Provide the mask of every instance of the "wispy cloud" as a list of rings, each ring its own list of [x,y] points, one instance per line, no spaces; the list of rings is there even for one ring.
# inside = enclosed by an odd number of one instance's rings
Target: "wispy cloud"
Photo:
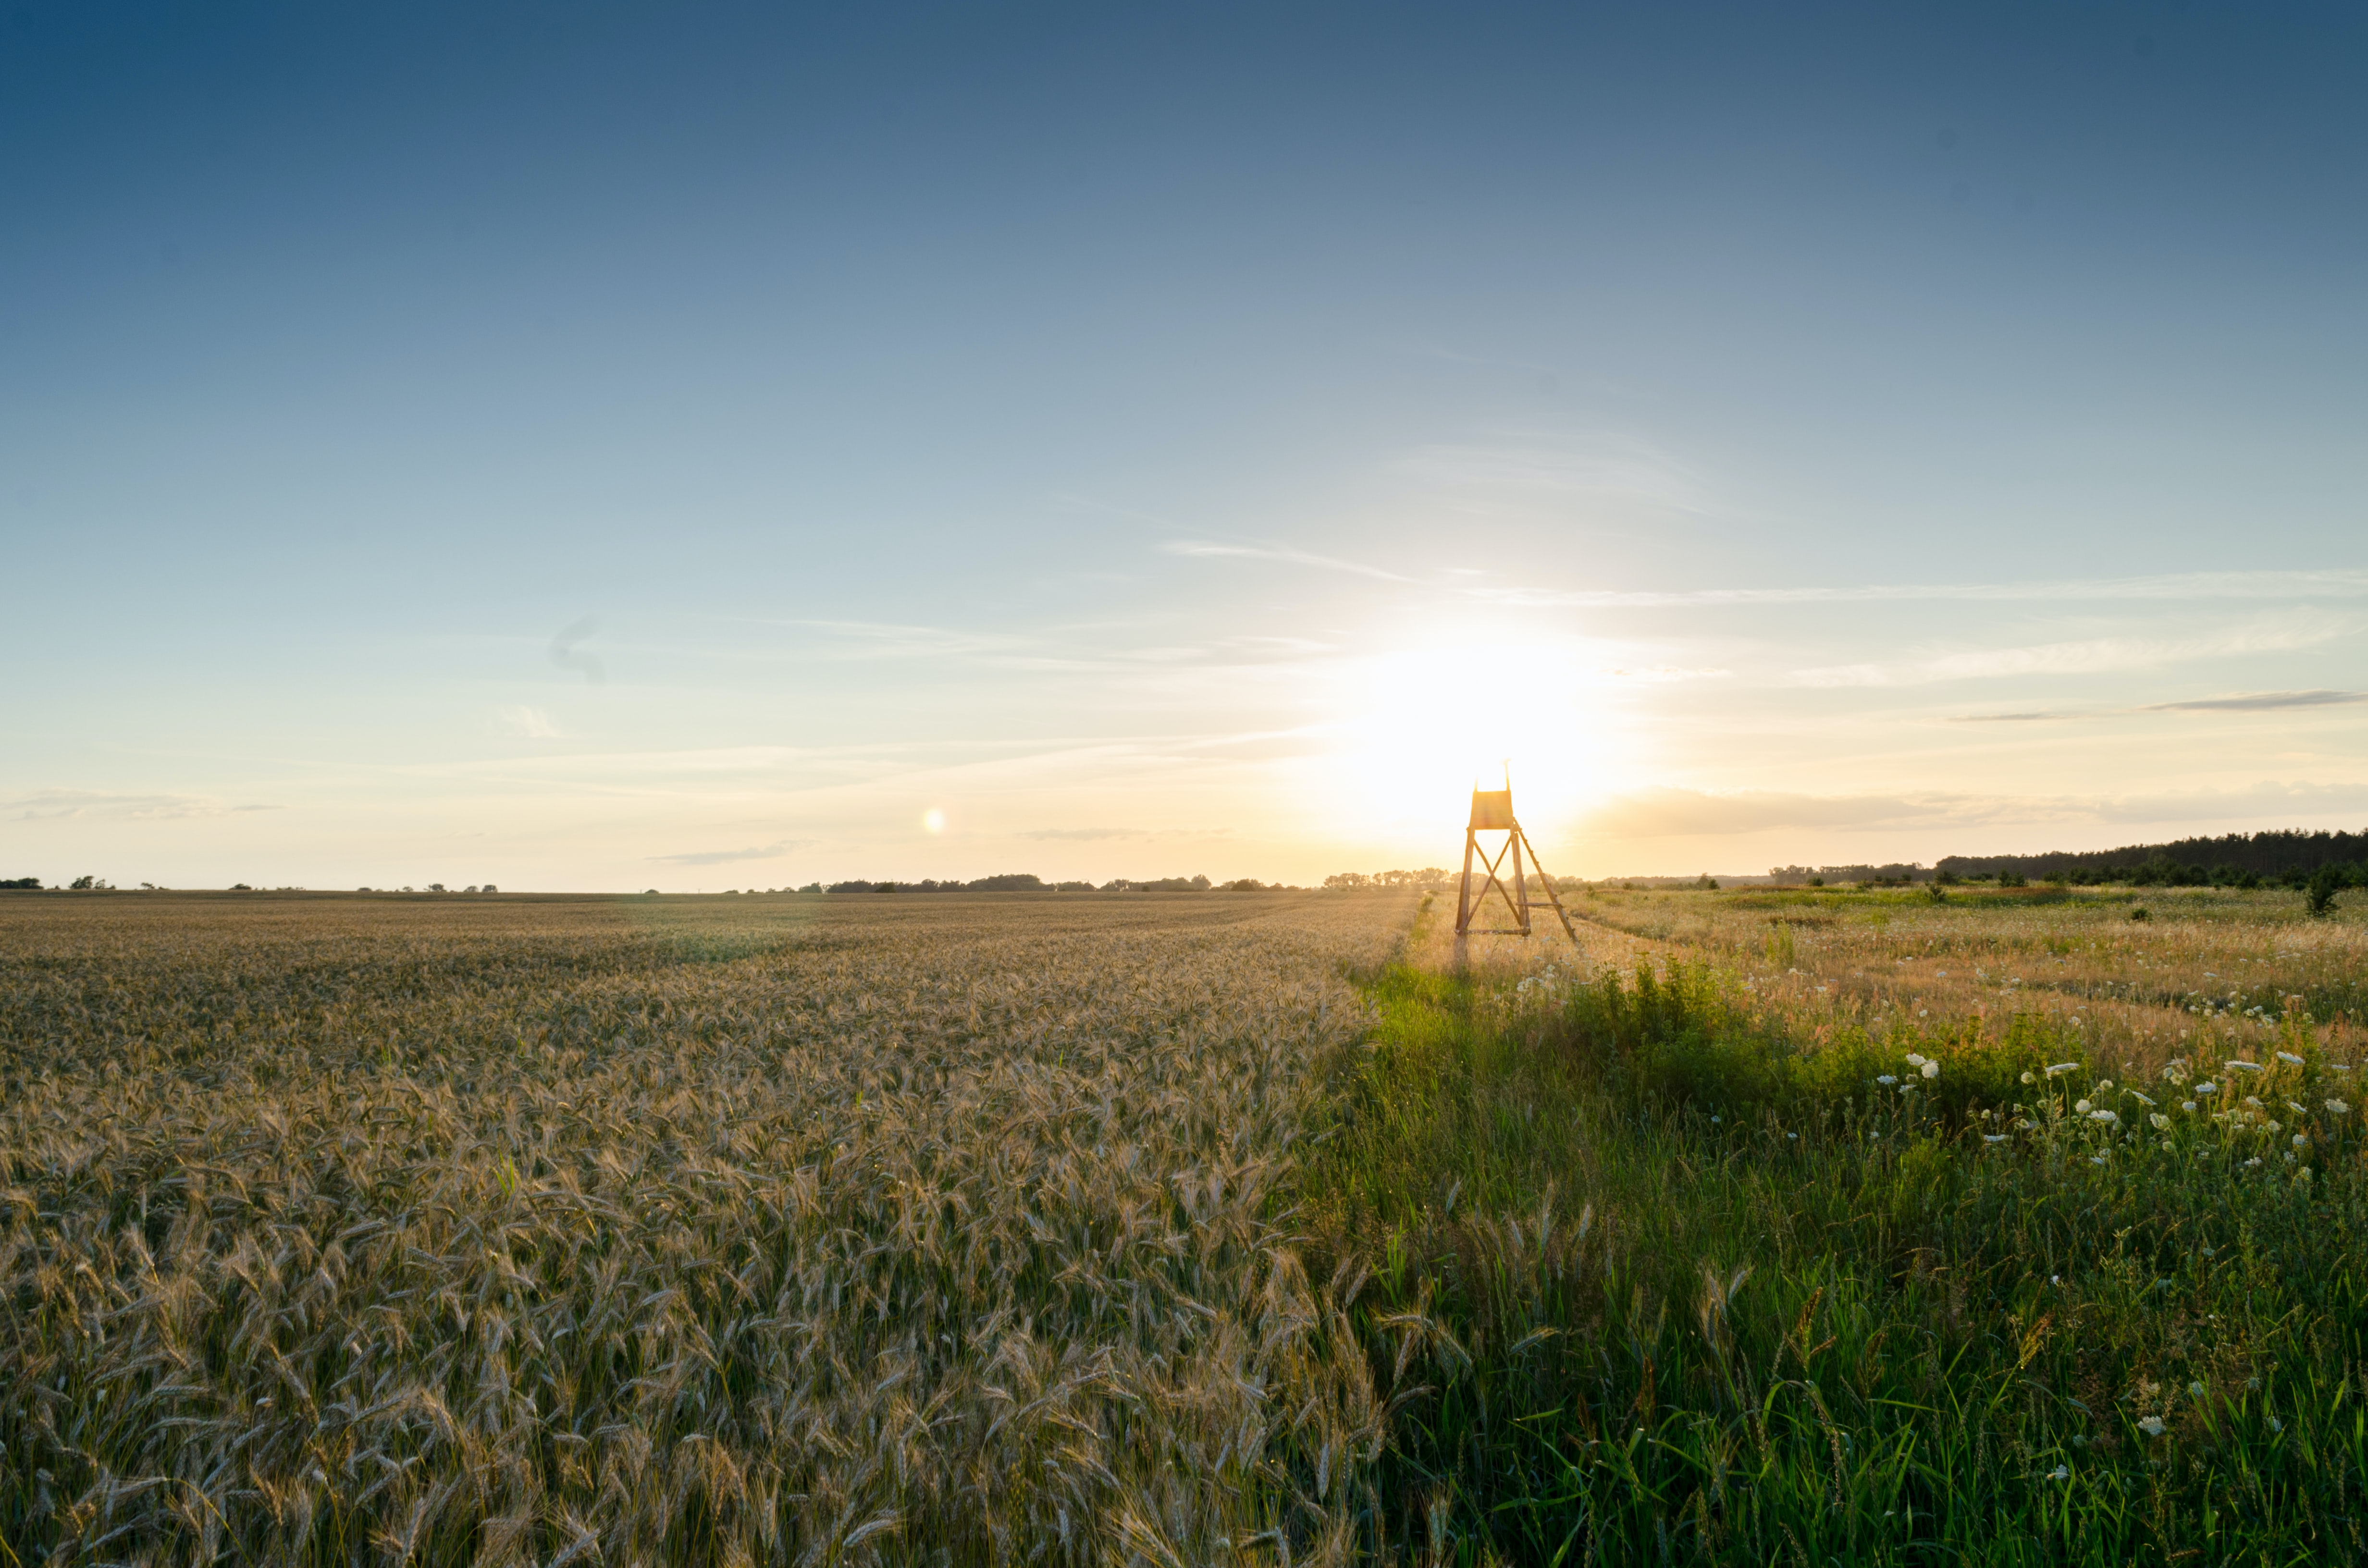
[[[2143,711],[2254,711],[2344,705],[2368,702],[2368,691],[2313,690],[2256,693],[2149,705]]]
[[[546,710],[524,706],[500,708],[498,716],[515,733],[530,738],[563,738],[563,733]]]
[[[260,804],[233,805],[212,798],[161,794],[118,794],[64,790],[48,790],[0,799],[0,813],[20,820],[47,820],[85,818],[122,820],[177,820],[278,810],[278,806]]]
[[[1793,685],[1819,687],[1896,686],[2032,675],[2093,674],[2150,667],[2201,659],[2290,651],[2319,644],[2359,630],[2358,620],[2318,614],[2299,614],[2243,624],[2206,636],[2180,639],[2107,638],[1949,653],[1901,665],[1868,663],[1798,669],[1791,673]]]
[[[1233,836],[1232,829],[1153,829],[1113,827],[1086,827],[1082,828],[1055,828],[1024,831],[1012,835],[1018,839],[1045,842],[1091,842],[1124,839],[1172,840],[1177,839],[1220,839]]]
[[[584,675],[588,682],[598,684],[605,679],[605,667],[596,655],[581,651],[579,644],[595,634],[598,629],[598,619],[586,616],[570,624],[554,637],[550,647],[550,658],[554,665]]]
[[[1237,558],[1271,561],[1407,584],[1415,579],[1377,566],[1273,543],[1247,544],[1201,540],[1178,540],[1164,542],[1159,548],[1167,553],[1190,558]]]
[[[1704,514],[1713,508],[1702,478],[1663,449],[1642,438],[1612,432],[1593,432],[1576,436],[1516,433],[1498,440],[1425,445],[1392,465],[1393,473],[1424,486],[1481,504],[1534,506],[1588,499],[1636,503],[1665,510]]]
[[[1674,590],[1563,589],[1527,587],[1473,587],[1462,590],[1470,596],[1515,608],[1657,608],[1930,601],[2004,602],[2346,598],[2368,597],[2368,572],[2337,570],[2200,573],[2110,578],[1979,583],[1730,587]]]
[[[778,858],[789,853],[793,846],[785,841],[771,845],[738,849],[707,851],[649,857],[652,861],[687,867],[702,867],[739,862]]]
[[[1953,716],[1947,722],[1960,723],[1976,723],[2058,722],[2097,715],[2058,711],[2025,711],[2020,712],[1975,714]]]

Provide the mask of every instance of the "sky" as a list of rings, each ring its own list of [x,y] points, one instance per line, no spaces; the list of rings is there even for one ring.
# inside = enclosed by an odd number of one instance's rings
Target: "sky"
[[[0,4],[0,875],[163,884],[719,890],[870,878],[1249,876],[1270,881],[1456,862],[1468,790],[1507,772],[1535,847],[1557,874],[1684,874],[2146,843],[2186,834],[2368,824],[2368,12],[2331,6],[945,6]]]

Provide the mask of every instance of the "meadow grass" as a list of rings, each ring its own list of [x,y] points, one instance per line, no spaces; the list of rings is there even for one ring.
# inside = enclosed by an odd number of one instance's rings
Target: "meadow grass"
[[[1436,932],[1372,987],[1382,1018],[1373,1048],[1342,1070],[1337,1124],[1304,1184],[1316,1257],[1358,1259],[1376,1279],[1356,1318],[1395,1414],[1392,1444],[1373,1476],[1369,1540],[1457,1561],[1849,1562],[2328,1562],[2361,1558],[2368,1421],[2362,1401],[2363,1170],[2327,1030],[2294,1006],[2257,1043],[2258,1074],[2189,1055],[2131,1084],[2060,1008],[2001,1009],[1988,992],[1951,1017],[1840,1004],[1797,984],[1777,1000],[1745,982],[1790,958],[1756,914],[1674,894],[1662,930],[1694,941],[1627,944],[1628,972],[1538,951],[1452,965]],[[1958,905],[1884,938],[1913,952],[2030,947],[2024,910]],[[1657,935],[1630,903],[1627,935]]]
[[[537,901],[32,896],[0,901],[0,1542],[22,1562],[804,1563],[2329,1562],[2362,1557],[2363,1166],[2351,1104],[2358,917],[2310,922],[2289,895],[2153,892],[2146,923],[2110,898],[1668,893],[1583,898],[1581,941],[1453,943],[1406,894]]]

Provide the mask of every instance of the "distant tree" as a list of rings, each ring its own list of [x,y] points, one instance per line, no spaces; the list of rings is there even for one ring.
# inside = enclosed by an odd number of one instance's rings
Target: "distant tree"
[[[39,891],[42,885],[39,877],[25,877],[21,878],[0,881],[0,891]]]
[[[482,892],[488,894],[497,893],[498,890],[495,884],[489,882],[483,884]]]
[[[1264,891],[1264,884],[1253,878],[1242,878],[1222,884],[1222,891],[1235,892],[1250,892]]]
[[[228,891],[254,891],[250,885],[242,881],[232,884]]]
[[[966,884],[969,892],[1024,892],[1045,891],[1046,885],[1038,875],[1030,873],[1002,873],[973,880]]]
[[[2338,892],[2343,885],[2344,880],[2341,873],[2332,867],[2322,867],[2312,878],[2306,889],[2307,909],[2312,917],[2325,917],[2332,913]]]
[[[89,891],[94,888],[96,878],[89,873],[74,879],[68,885],[70,891]]]
[[[447,892],[445,885],[440,882],[432,882],[427,886],[429,892],[441,893]]]
[[[659,890],[653,888],[645,890],[645,896],[655,896],[659,895]]]
[[[1374,880],[1362,873],[1345,872],[1329,875],[1324,881],[1323,887],[1328,891],[1351,891],[1372,886]]]

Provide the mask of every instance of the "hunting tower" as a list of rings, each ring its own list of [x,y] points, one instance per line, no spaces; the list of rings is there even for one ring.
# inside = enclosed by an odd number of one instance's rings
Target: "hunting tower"
[[[1496,791],[1473,790],[1461,881],[1455,931],[1458,937],[1476,933],[1473,925],[1493,890],[1498,896],[1513,923],[1510,926],[1476,928],[1477,935],[1532,935],[1528,870],[1534,869],[1566,934],[1577,946],[1577,934],[1551,879],[1543,871],[1514,813],[1508,767],[1503,790]],[[1491,856],[1478,835],[1484,832],[1506,835]],[[1474,860],[1478,860],[1483,882],[1474,893]],[[1510,886],[1498,876],[1500,869],[1509,869]]]

